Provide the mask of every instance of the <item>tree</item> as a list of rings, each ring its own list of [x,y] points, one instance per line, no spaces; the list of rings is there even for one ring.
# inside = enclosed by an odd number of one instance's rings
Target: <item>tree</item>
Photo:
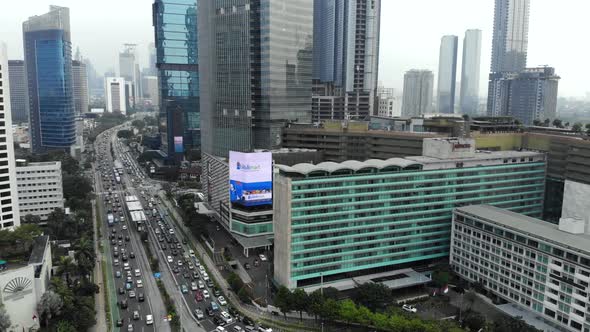
[[[505,317],[506,318],[495,320],[491,326],[490,331],[495,332],[541,332],[541,331],[529,325],[521,318]]]
[[[549,120],[548,118],[543,121],[543,126],[548,127],[551,121],[550,122],[550,118]]]
[[[352,322],[357,320],[358,315],[358,311],[357,307],[353,301],[349,299],[340,302],[339,313],[340,319],[344,320],[348,325]]]
[[[251,299],[251,294],[247,287],[243,286],[244,287],[241,287],[237,294],[241,302],[248,303]]]
[[[355,302],[365,306],[371,310],[375,311],[382,308],[391,301],[391,293],[390,289],[386,286],[382,284],[372,283],[366,283],[360,285],[356,287],[353,297],[352,297]]]
[[[142,120],[134,120],[131,122],[132,126],[136,127],[139,131],[142,131],[145,126],[145,122]]]
[[[485,326],[486,321],[485,317],[481,314],[477,312],[471,310],[467,310],[463,315],[463,320],[464,326],[469,328],[471,332],[472,331],[477,331]]]
[[[300,320],[302,320],[302,312],[307,310],[309,306],[309,297],[306,292],[302,289],[300,288],[296,288],[298,289],[295,289],[291,296],[292,308],[297,311],[299,311],[300,316]]]
[[[40,217],[36,215],[28,214],[26,215],[25,215],[22,221],[22,224],[39,224],[41,221]]]
[[[329,321],[335,321],[338,317],[339,311],[340,313],[340,302],[330,298],[323,302],[320,312],[320,316],[324,319],[328,320]]]
[[[77,332],[77,330],[75,326],[70,322],[65,320],[61,320],[57,325],[56,330],[56,332]]]
[[[576,132],[577,133],[583,132],[582,131],[583,126],[582,123],[578,122],[577,122],[575,123],[574,123],[572,127],[572,131]]]
[[[0,305],[0,331],[7,331],[10,327],[12,325],[10,317],[7,312],[3,305]]]
[[[275,305],[282,311],[286,320],[286,313],[292,310],[293,308],[293,298],[292,294],[290,290],[284,286],[281,286],[278,290],[275,296],[274,301]]]
[[[536,126],[541,126],[542,124],[542,122],[540,120],[536,119],[533,120],[533,125]]]
[[[316,321],[318,316],[321,312],[321,308],[325,299],[322,295],[320,290],[316,290],[310,294],[308,299],[309,303],[307,310],[308,314],[313,314]]]
[[[337,288],[331,287],[325,287],[327,288],[323,288],[322,294],[323,292],[323,297],[327,299],[332,299],[336,300],[340,298],[340,293]]]
[[[61,314],[63,306],[63,301],[61,297],[53,291],[49,290],[43,294],[37,306],[37,310],[39,314],[39,319],[44,322],[44,326],[47,327],[50,325],[52,318],[53,318]]]
[[[117,137],[120,138],[127,139],[131,139],[133,136],[133,132],[130,130],[119,130],[117,133]]]
[[[563,128],[562,120],[555,118],[557,119],[554,119],[552,123],[554,127],[559,128]]]

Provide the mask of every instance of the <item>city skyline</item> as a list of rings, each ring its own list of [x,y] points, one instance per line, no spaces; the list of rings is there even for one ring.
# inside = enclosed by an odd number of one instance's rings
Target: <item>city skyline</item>
[[[487,76],[490,67],[494,1],[472,2],[465,0],[456,0],[453,6],[429,0],[420,0],[406,3],[386,2],[382,3],[382,16],[388,18],[381,23],[379,78],[383,85],[401,91],[403,86],[403,76],[406,71],[415,68],[427,68],[437,73],[440,38],[447,33],[462,36],[466,29],[482,29],[482,47],[479,90],[481,98],[487,96]],[[138,43],[139,62],[142,67],[147,67],[149,54],[146,49],[147,45],[154,42],[151,14],[151,1],[145,1],[144,6],[140,6],[140,0],[115,4],[119,11],[112,11],[108,0],[105,5],[91,7],[72,0],[63,0],[56,4],[70,8],[73,47],[79,46],[83,55],[91,60],[100,74],[110,69],[117,70],[118,55],[123,43]],[[567,31],[579,31],[590,28],[590,22],[586,23],[582,15],[590,9],[590,4],[573,0],[565,0],[563,4],[555,8],[548,2],[532,2],[530,8],[528,66],[549,65],[556,68],[562,78],[559,90],[560,96],[583,96],[589,89],[585,87],[585,71],[580,71],[577,64],[583,63],[586,45],[576,42],[574,34]],[[31,16],[46,11],[52,1],[37,1],[25,0],[0,14],[0,29],[4,31],[10,59],[22,59],[22,23]],[[417,18],[424,16],[420,19],[428,21],[427,28],[415,28]],[[104,25],[103,15],[108,15],[110,24]],[[101,26],[102,34],[96,34],[96,26]],[[457,66],[461,66],[461,52],[459,52]],[[426,6],[432,14],[422,13]],[[84,39],[85,34],[94,37]],[[462,50],[462,40],[458,48]],[[567,47],[568,53],[562,52]]]

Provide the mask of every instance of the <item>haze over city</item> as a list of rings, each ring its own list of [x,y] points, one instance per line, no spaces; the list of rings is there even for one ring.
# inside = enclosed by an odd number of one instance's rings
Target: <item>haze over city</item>
[[[448,1],[426,0],[400,1],[386,0],[382,2],[382,10],[379,79],[385,87],[394,87],[399,94],[402,90],[404,72],[412,68],[433,70],[437,74],[440,39],[445,34],[459,35],[460,47],[465,29],[482,29],[481,75],[480,96],[487,95],[488,77],[490,62],[494,3],[490,0],[452,0]],[[98,2],[83,0],[48,1],[44,0],[25,0],[3,6],[10,10],[0,10],[0,26],[1,36],[8,45],[9,58],[22,58],[22,22],[35,13],[44,13],[50,4],[69,7],[71,15],[72,41],[74,46],[79,46],[82,54],[90,59],[100,73],[116,68],[118,52],[124,43],[136,43],[141,66],[147,65],[147,45],[153,42],[153,29],[151,19],[152,2],[148,0],[134,0],[126,1],[106,0]],[[590,46],[579,38],[581,32],[590,31],[590,22],[586,17],[590,9],[590,2],[581,0],[563,0],[558,3],[548,0],[531,0],[527,66],[549,65],[556,68],[556,72],[561,78],[559,85],[559,97],[582,96],[589,90],[587,80],[590,70],[585,64],[590,53]],[[459,69],[461,53],[459,51]]]

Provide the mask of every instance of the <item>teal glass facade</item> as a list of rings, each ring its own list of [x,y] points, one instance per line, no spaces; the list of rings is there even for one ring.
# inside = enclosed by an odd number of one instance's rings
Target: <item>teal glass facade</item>
[[[305,174],[293,173],[283,170],[275,180],[275,281],[291,288],[320,284],[320,277],[325,282],[413,266],[418,266],[449,257],[452,211],[455,207],[474,204],[489,204],[534,217],[540,217],[542,213],[545,177],[545,163],[542,157],[534,161],[499,164],[495,165],[433,170],[423,170],[419,164],[378,168],[368,167],[355,170],[343,168],[330,172],[315,171]]]

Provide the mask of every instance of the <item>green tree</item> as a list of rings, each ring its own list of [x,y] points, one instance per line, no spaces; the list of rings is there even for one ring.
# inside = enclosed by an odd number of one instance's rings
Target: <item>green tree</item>
[[[578,122],[577,122],[575,123],[574,123],[572,127],[572,131],[576,132],[577,133],[583,132],[582,131],[583,126],[582,123]]]
[[[327,298],[322,304],[322,306],[320,312],[320,316],[324,319],[328,320],[329,321],[334,321],[338,319],[338,315],[340,311],[340,302],[330,298]]]
[[[341,302],[340,301],[339,311],[339,315],[340,319],[344,320],[348,325],[352,322],[357,321],[358,315],[359,313],[357,307],[353,301],[349,299],[348,299]]]
[[[432,276],[432,280],[435,286],[439,288],[443,287],[449,283],[450,275],[449,271],[445,269],[441,269],[443,270],[435,270]]]
[[[387,303],[391,302],[391,293],[390,289],[386,286],[382,284],[372,283],[367,283],[359,285],[355,288],[354,294],[352,297],[355,302],[365,306],[373,311],[384,308]]]
[[[472,331],[477,331],[485,326],[486,321],[485,317],[481,314],[477,312],[471,310],[467,310],[463,315],[463,320],[464,326],[469,328],[471,332]]]
[[[555,118],[557,119],[554,119],[552,123],[554,127],[559,128],[563,128],[562,120]]]
[[[65,275],[65,277],[68,283],[70,282],[70,276],[77,271],[77,266],[76,264],[71,257],[67,256],[61,256],[59,259],[59,265],[57,271],[58,275]]]
[[[41,221],[40,217],[36,215],[28,214],[23,217],[22,224],[34,224],[36,225],[40,223]]]
[[[284,286],[281,286],[278,290],[275,296],[274,301],[275,305],[282,311],[286,320],[286,313],[292,310],[293,308],[293,295],[289,289]]]
[[[136,127],[139,131],[141,131],[143,130],[145,126],[145,122],[142,120],[134,120],[131,122],[132,126]]]
[[[505,317],[506,318],[495,320],[490,327],[490,331],[495,332],[541,332],[541,331],[529,325],[521,318]]]
[[[61,314],[63,306],[63,301],[61,297],[53,291],[49,290],[43,294],[37,306],[37,312],[39,313],[39,317],[40,321],[44,322],[44,326],[49,327],[51,323],[53,318],[58,316]]]
[[[8,330],[12,324],[10,317],[3,305],[0,305],[0,331],[8,331]]]
[[[247,287],[243,286],[244,287],[241,287],[237,294],[239,299],[243,302],[246,303],[250,302],[251,298],[252,297],[250,292]]]
[[[64,320],[60,320],[62,321],[59,321],[56,328],[56,332],[77,332],[77,330],[75,326],[71,322]]]
[[[540,120],[536,119],[533,120],[533,125],[536,126],[541,126],[542,124],[542,122]]]
[[[300,320],[302,320],[302,313],[303,311],[307,311],[309,306],[309,297],[307,293],[302,289],[298,288],[293,291],[293,292],[291,296],[292,308],[300,313]]]
[[[117,133],[117,137],[120,138],[127,139],[131,139],[133,136],[133,132],[130,130],[119,130]]]
[[[320,290],[316,290],[310,294],[309,295],[309,305],[307,309],[307,312],[315,317],[315,321],[317,318],[320,315],[322,306],[324,301],[324,296],[322,296]]]
[[[328,299],[332,299],[336,300],[340,298],[340,293],[337,288],[331,287],[327,287],[322,289],[322,291],[324,298]]]
[[[551,123],[550,118],[549,120],[548,118],[543,121],[543,126],[548,127],[549,127],[550,121]]]

